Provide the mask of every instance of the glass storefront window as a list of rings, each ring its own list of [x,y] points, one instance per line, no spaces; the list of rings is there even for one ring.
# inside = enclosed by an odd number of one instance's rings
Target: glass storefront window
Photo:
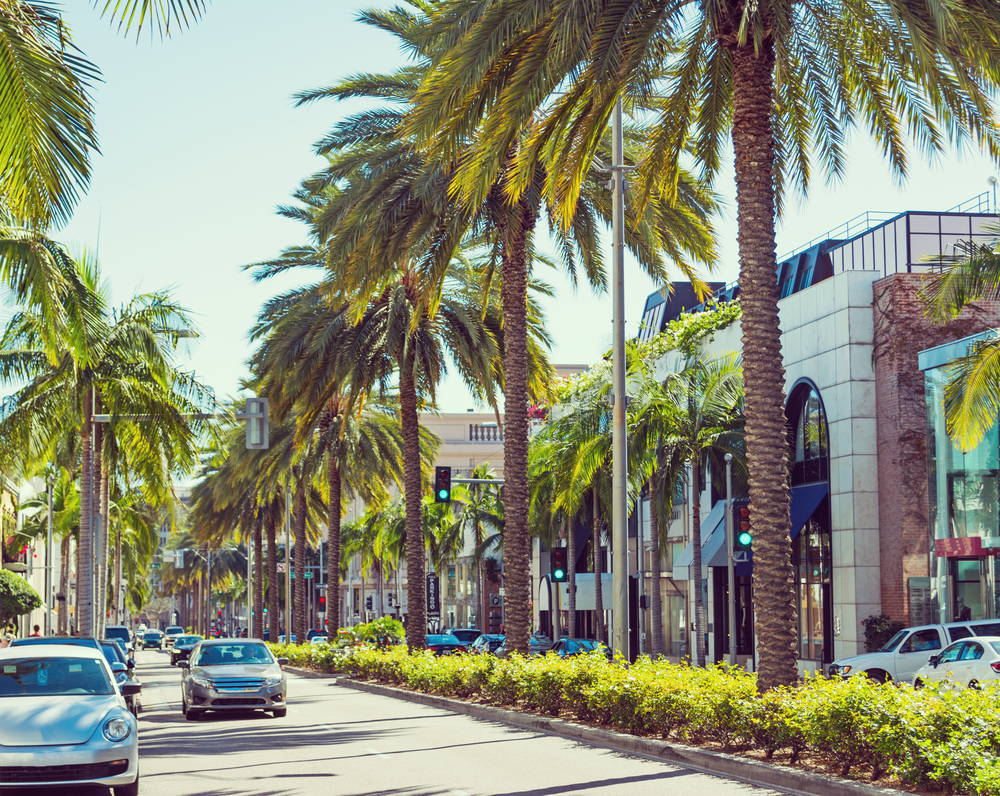
[[[803,659],[822,660],[824,651],[824,590],[829,588],[831,561],[829,535],[818,521],[811,518],[793,542],[793,565],[795,570],[799,625],[800,654]],[[817,515],[825,509],[825,501],[816,512]]]

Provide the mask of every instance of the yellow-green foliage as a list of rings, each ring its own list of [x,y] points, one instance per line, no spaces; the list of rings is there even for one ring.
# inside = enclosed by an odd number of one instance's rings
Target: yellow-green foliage
[[[793,763],[805,752],[825,763],[835,773],[876,779],[887,773],[909,786],[985,796],[1000,796],[1000,687],[989,686],[980,691],[875,684],[861,677],[845,681],[810,678],[799,686],[757,694],[755,675],[721,666],[704,669],[644,659],[629,667],[607,662],[602,654],[564,659],[553,656],[526,658],[514,654],[503,661],[489,655],[434,656],[427,652],[410,654],[403,646],[384,651],[358,645],[320,663],[353,676],[445,696],[478,699],[494,705],[532,710],[549,715],[565,714],[621,731],[690,743],[716,743],[731,751],[759,749],[770,758],[776,753],[790,755]],[[276,654],[315,659],[323,654],[304,647],[275,647]]]

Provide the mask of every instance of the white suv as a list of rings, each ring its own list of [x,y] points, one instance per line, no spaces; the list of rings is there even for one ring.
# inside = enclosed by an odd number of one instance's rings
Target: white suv
[[[178,637],[185,635],[185,628],[178,626],[169,626],[164,632],[163,646],[166,648],[172,647]]]
[[[930,657],[955,641],[972,636],[1000,636],[1000,620],[982,620],[967,622],[958,622],[941,625],[928,625],[900,630],[881,650],[871,653],[840,659],[829,665],[830,677],[847,677],[863,673],[878,682],[898,681],[909,682],[917,670],[926,665]]]

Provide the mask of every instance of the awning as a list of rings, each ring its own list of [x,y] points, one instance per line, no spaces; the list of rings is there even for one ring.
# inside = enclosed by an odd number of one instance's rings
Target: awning
[[[790,514],[791,518],[790,539],[795,539],[828,492],[828,482],[796,486],[791,489]]]
[[[725,512],[725,501],[718,501],[702,525],[702,565],[712,567],[724,567],[728,565],[728,551],[726,545]],[[790,495],[790,538],[795,539],[828,492],[828,482],[792,487]],[[674,579],[679,580],[689,580],[691,567],[693,562],[693,545],[689,543],[674,562]],[[748,569],[749,562],[739,565]],[[752,563],[752,551],[749,557]],[[745,573],[737,572],[739,576]]]

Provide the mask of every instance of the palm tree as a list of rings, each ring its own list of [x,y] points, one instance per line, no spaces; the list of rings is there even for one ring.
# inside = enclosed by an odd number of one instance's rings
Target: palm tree
[[[79,280],[85,289],[68,293],[65,298],[68,323],[57,347],[47,336],[47,320],[31,307],[11,318],[0,341],[0,380],[28,383],[6,400],[0,420],[0,458],[7,467],[18,461],[47,462],[69,428],[79,428],[81,459],[81,521],[79,550],[90,551],[92,544],[91,529],[95,506],[93,415],[98,395],[131,445],[138,447],[132,461],[152,463],[154,456],[144,457],[141,452],[157,450],[167,457],[167,470],[193,462],[192,431],[182,416],[204,400],[205,390],[194,380],[175,371],[170,347],[178,332],[193,326],[183,310],[164,294],[138,295],[111,318],[95,263],[79,262]],[[90,611],[97,596],[89,565],[78,573],[79,631],[91,633]],[[117,416],[125,414],[155,415],[158,419],[155,429]],[[95,563],[88,551],[84,560]],[[166,437],[171,444],[159,444]]]
[[[526,518],[529,500],[527,477],[528,426],[527,407],[531,393],[528,290],[534,231],[539,218],[552,212],[541,201],[548,176],[540,160],[532,159],[530,187],[510,197],[506,180],[523,153],[512,140],[504,155],[504,167],[472,198],[470,191],[455,202],[453,181],[464,155],[464,139],[440,157],[427,157],[408,130],[407,110],[438,46],[435,40],[424,35],[428,19],[436,14],[436,3],[410,2],[413,11],[403,8],[362,13],[362,21],[395,33],[416,62],[393,75],[359,75],[328,89],[301,94],[302,103],[325,97],[346,98],[359,96],[393,100],[393,104],[343,121],[319,146],[320,153],[333,154],[331,167],[316,178],[316,185],[327,189],[336,181],[364,176],[357,190],[344,192],[318,220],[324,239],[336,243],[339,261],[352,267],[338,276],[343,289],[377,295],[385,282],[387,265],[412,259],[429,289],[422,300],[435,308],[444,273],[458,248],[471,237],[490,252],[491,262],[498,265],[502,292],[505,414],[505,512],[508,519],[507,562],[508,628],[512,647],[527,653],[530,593]],[[636,214],[627,242],[647,269],[659,276],[665,275],[661,249],[669,251],[683,268],[689,251],[699,258],[709,256],[713,245],[703,222],[713,200],[692,182],[687,181],[681,202],[651,204],[646,214]],[[604,276],[596,237],[600,220],[610,219],[610,200],[603,188],[607,178],[593,171],[582,197],[563,225],[549,223],[572,274],[578,257],[592,283],[603,288]]]
[[[535,152],[554,165],[546,189],[568,217],[616,101],[622,97],[640,113],[656,115],[636,187],[641,200],[676,185],[677,166],[691,151],[709,178],[716,176],[729,135],[734,144],[740,250],[750,494],[755,516],[754,584],[760,645],[759,684],[762,690],[798,679],[790,553],[784,405],[775,273],[775,223],[788,184],[806,191],[816,159],[828,175],[837,176],[846,168],[844,139],[860,118],[887,155],[894,173],[906,176],[908,133],[929,154],[943,150],[948,140],[973,140],[996,157],[1000,141],[991,110],[1000,27],[1000,7],[965,1],[917,5],[898,0],[883,5],[857,0],[802,6],[776,0],[761,3],[651,4],[641,0],[596,5],[572,0],[448,0],[436,5],[426,36],[437,43],[435,65],[417,97],[417,128],[457,147],[472,141],[459,182],[476,187],[504,172],[511,149],[527,129],[531,135],[510,182],[514,199],[533,179]]]
[[[738,355],[731,354],[712,359],[696,358],[679,371],[668,375],[661,390],[649,390],[644,397],[642,413],[661,413],[665,416],[658,453],[658,470],[669,473],[664,489],[675,489],[676,479],[685,479],[690,496],[692,523],[691,543],[694,556],[691,568],[694,603],[695,639],[693,661],[697,666],[704,666],[704,608],[702,591],[699,586],[702,569],[700,500],[704,473],[709,465],[714,473],[724,473],[723,457],[730,452],[738,462],[743,459],[743,374]]]

